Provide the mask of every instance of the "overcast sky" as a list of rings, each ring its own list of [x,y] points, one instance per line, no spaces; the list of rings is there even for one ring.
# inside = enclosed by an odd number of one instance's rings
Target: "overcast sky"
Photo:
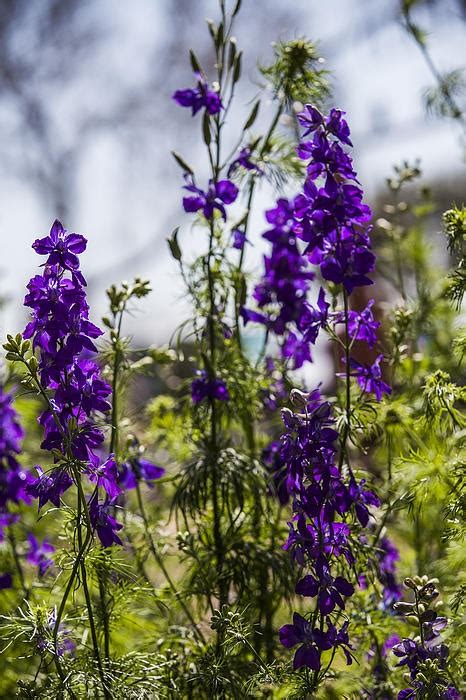
[[[200,152],[198,123],[169,100],[175,88],[190,86],[192,79],[185,57],[191,44],[202,54],[207,35],[202,17],[216,15],[216,1],[172,0],[135,0],[117,3],[112,0],[94,0],[83,5],[77,21],[97,33],[61,85],[59,77],[49,86],[38,83],[37,88],[45,90],[57,141],[65,152],[69,148],[73,185],[65,225],[89,238],[89,249],[83,257],[83,267],[89,279],[94,318],[104,313],[104,289],[113,281],[140,275],[150,277],[154,290],[130,328],[142,342],[164,342],[189,311],[183,300],[176,265],[169,256],[165,241],[173,226],[182,223],[182,243],[191,250],[200,244],[181,209],[180,172],[170,156],[171,148],[183,152],[189,162],[196,163]],[[298,0],[283,4],[282,0],[244,0],[244,15],[238,24],[237,39],[248,53],[244,79],[257,79],[256,63],[271,58],[271,41],[304,35],[318,40],[328,68],[331,72],[336,104],[347,111],[355,146],[354,156],[369,204],[395,162],[420,157],[427,179],[445,177],[466,184],[466,171],[461,152],[458,125],[426,117],[421,96],[433,80],[418,49],[401,28],[396,16],[397,0]],[[26,281],[35,272],[39,259],[29,248],[35,237],[46,234],[56,214],[53,198],[23,172],[19,177],[14,165],[34,150],[33,137],[18,126],[15,101],[0,101],[0,123],[4,136],[0,145],[0,294],[11,299],[2,312],[0,330],[16,332],[24,327],[25,311],[20,307]],[[466,28],[454,2],[445,0],[430,14],[421,14],[419,19],[430,31],[429,46],[442,72],[466,64]],[[39,64],[53,56],[54,34],[50,32],[50,46],[33,42],[34,15],[15,38],[22,52]],[[249,250],[251,267],[260,263],[263,210],[271,204],[273,193],[265,187],[257,199],[252,236],[255,246]],[[102,127],[78,137],[85,116],[101,115]],[[258,87],[253,83],[241,95],[245,103]],[[127,96],[136,96],[134,107],[121,107]],[[112,122],[111,115],[122,114],[121,121]]]

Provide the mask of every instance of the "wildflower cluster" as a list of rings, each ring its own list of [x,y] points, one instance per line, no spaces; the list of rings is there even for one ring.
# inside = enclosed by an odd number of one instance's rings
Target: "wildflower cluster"
[[[398,643],[393,646],[392,651],[399,660],[398,665],[409,670],[410,686],[400,691],[398,695],[398,700],[406,700],[410,698],[440,698],[444,700],[457,700],[461,697],[448,672],[448,662],[449,650],[447,645],[442,641],[441,633],[447,627],[448,621],[445,617],[439,616],[435,609],[439,592],[437,588],[438,580],[425,576],[405,579],[404,583],[407,588],[412,590],[414,597],[414,602],[401,602],[395,603],[394,607],[400,614],[405,615],[409,622],[418,626],[419,634],[414,639],[404,638]]]
[[[31,478],[30,474],[21,467],[16,457],[21,451],[21,445],[24,435],[24,431],[18,419],[18,415],[12,405],[13,396],[0,387],[0,542],[5,538],[5,530],[18,520],[19,516],[9,510],[12,504],[31,501],[25,489]],[[10,572],[0,573],[0,588],[8,588],[12,586],[12,576]]]
[[[342,647],[348,663],[352,661],[347,621],[338,629],[336,624],[345,605],[345,599],[354,593],[354,583],[338,573],[354,565],[355,559],[350,542],[352,521],[364,528],[368,525],[372,508],[380,505],[378,498],[365,484],[364,480],[357,481],[349,464],[346,444],[350,429],[349,381],[353,375],[364,393],[373,393],[378,401],[391,390],[381,377],[381,355],[370,365],[359,362],[349,354],[356,341],[364,342],[372,349],[376,343],[378,323],[372,314],[373,300],[360,312],[349,309],[348,298],[355,288],[372,284],[369,276],[375,265],[369,234],[370,209],[362,202],[363,194],[345,146],[351,145],[349,128],[342,112],[334,108],[326,118],[314,107],[308,105],[298,118],[305,129],[304,138],[313,133],[312,139],[302,141],[297,149],[299,157],[306,161],[307,176],[302,192],[291,201],[283,199],[265,216],[274,227],[263,236],[272,243],[272,254],[265,257],[265,275],[253,294],[260,311],[242,309],[243,320],[262,323],[279,338],[282,356],[296,368],[311,360],[309,346],[315,343],[322,328],[327,328],[338,341],[338,325],[343,324],[345,340],[338,343],[346,351],[342,360],[346,367],[346,423],[341,435],[336,431],[332,407],[317,391],[307,394],[292,391],[292,399],[300,411],[281,410],[286,431],[282,438],[278,464],[279,494],[283,503],[286,492],[292,497],[294,514],[285,546],[299,566],[312,571],[297,582],[296,593],[317,599],[309,620],[295,612],[293,624],[282,627],[279,639],[289,648],[299,645],[294,658],[294,668],[308,667],[319,674],[322,652]],[[330,312],[324,289],[320,288],[316,307],[308,301],[313,273],[310,264],[319,266],[322,279],[332,283],[334,300],[340,289],[344,300],[344,310]],[[385,573],[392,574],[389,564]]]
[[[464,393],[461,360],[466,334],[457,335],[447,297],[460,301],[464,290],[464,208],[453,208],[443,216],[449,247],[458,264],[447,288],[430,264],[421,223],[432,210],[423,194],[420,206],[396,199],[376,223],[378,271],[392,285],[378,290],[379,300],[393,288],[401,303],[380,333],[382,304],[368,298],[375,266],[370,211],[352,163],[350,129],[342,110],[319,111],[328,87],[317,45],[301,38],[275,44],[273,65],[260,69],[273,104],[267,129],[257,132],[256,116],[266,119],[261,89],[243,117],[232,109],[242,71],[242,54],[232,30],[242,0],[220,0],[220,20],[207,20],[214,58],[207,73],[191,50],[194,85],[172,95],[204,142],[205,164],[191,164],[172,152],[184,175],[182,206],[192,222],[196,245],[183,246],[184,228],[176,227],[167,243],[180,272],[193,313],[178,328],[172,348],[137,347],[123,333],[125,317],[150,291],[149,281],[138,278],[107,289],[106,340],[91,321],[80,257],[88,242],[55,221],[49,234],[32,245],[42,259],[41,272],[30,280],[25,301],[31,317],[23,334],[7,337],[5,383],[23,386],[17,414],[10,393],[0,387],[0,588],[0,636],[10,654],[0,674],[1,697],[175,697],[343,697],[373,700],[460,700],[464,627],[442,616],[436,579],[413,575],[425,571],[440,575],[454,616],[465,602],[466,586],[461,581],[464,498]],[[277,189],[277,201],[266,212],[264,272],[250,285],[247,255],[254,243],[255,193],[265,180]],[[388,182],[393,195],[421,172],[405,163]],[[305,386],[310,362],[329,350],[317,390]],[[145,444],[170,465],[161,493],[152,488],[166,471],[146,457]],[[398,568],[414,576],[404,581],[414,598],[403,601]],[[260,349],[249,335],[255,323],[263,335]],[[303,182],[296,196],[288,196],[292,182]],[[33,441],[37,429],[41,436],[42,458]],[[385,375],[384,357],[388,364],[394,395]],[[411,636],[404,632],[405,621],[417,630]]]
[[[23,359],[47,405],[38,420],[45,433],[41,448],[52,452],[56,466],[45,473],[41,467],[35,467],[39,476],[26,486],[29,495],[39,500],[39,510],[49,501],[58,508],[62,496],[74,482],[80,482],[83,473],[95,487],[88,504],[82,503],[84,508],[88,507],[90,521],[104,546],[122,543],[116,532],[122,527],[110,513],[110,504],[119,494],[117,467],[112,455],[103,458],[98,451],[104,440],[104,431],[96,416],[107,413],[111,407],[109,400],[112,388],[102,379],[99,365],[91,358],[98,352],[94,342],[103,332],[90,321],[85,289],[86,282],[79,268],[79,254],[85,250],[87,242],[82,235],[67,232],[59,221],[54,221],[49,236],[34,241],[33,248],[39,255],[46,256],[42,275],[35,275],[29,282],[24,304],[32,310],[32,318],[26,327],[23,337],[32,341],[33,356],[28,360],[24,360],[26,347],[21,348],[17,359]],[[99,486],[106,494],[104,502],[99,501]]]
[[[297,150],[300,158],[307,161],[306,168],[307,175],[302,192],[292,200],[279,199],[276,208],[267,212],[266,218],[274,227],[262,236],[272,243],[272,252],[264,259],[265,273],[260,284],[256,286],[253,296],[260,310],[242,309],[243,320],[263,323],[269,331],[282,338],[281,351],[284,359],[292,359],[294,368],[298,368],[311,359],[309,345],[316,342],[320,329],[331,323],[336,329],[340,323],[344,325],[349,341],[365,341],[371,349],[377,341],[376,331],[380,324],[373,316],[373,301],[369,301],[365,309],[359,312],[345,308],[344,312],[329,314],[329,304],[321,287],[315,307],[309,301],[310,284],[315,275],[309,264],[318,265],[323,279],[341,287],[346,301],[355,288],[372,284],[369,274],[374,270],[375,257],[371,249],[370,232],[370,208],[362,202],[363,195],[350,157],[342,146],[351,145],[349,127],[341,110],[333,109],[326,118],[313,106],[308,105],[297,118],[305,128],[304,137],[313,134],[312,139],[301,142]],[[380,354],[370,366],[351,357],[345,358],[364,393],[373,393],[379,401],[384,393],[390,393],[390,388],[382,378]]]

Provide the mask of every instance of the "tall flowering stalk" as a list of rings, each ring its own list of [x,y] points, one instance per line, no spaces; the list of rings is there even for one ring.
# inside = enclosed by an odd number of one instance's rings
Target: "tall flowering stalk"
[[[103,332],[88,319],[89,310],[85,290],[86,282],[79,268],[79,255],[87,248],[84,236],[67,232],[59,222],[55,221],[48,236],[35,241],[33,248],[40,255],[46,257],[42,275],[36,275],[29,283],[25,303],[32,311],[32,317],[23,334],[24,339],[9,337],[5,347],[8,359],[23,362],[27,371],[27,379],[43,398],[46,407],[38,418],[45,434],[40,447],[52,454],[54,465],[48,472],[36,466],[37,476],[26,487],[27,494],[38,500],[39,510],[49,502],[59,509],[63,496],[74,483],[77,489],[76,530],[78,551],[54,621],[55,664],[62,680],[66,681],[60,658],[58,636],[66,605],[79,573],[85,597],[94,652],[105,697],[109,694],[104,676],[85,560],[95,532],[104,547],[122,543],[117,532],[122,528],[111,513],[111,503],[119,494],[117,467],[112,455],[103,458],[98,451],[104,440],[104,433],[97,417],[110,411],[111,405],[108,400],[112,388],[101,378],[99,367],[92,358],[97,352],[95,341]],[[93,491],[87,499],[84,485],[87,481]]]
[[[215,575],[204,573],[207,600],[212,610],[213,599],[217,598],[220,611],[228,604],[246,602],[250,619],[261,627],[255,638],[256,649],[264,645],[271,662],[274,648],[273,617],[280,603],[274,585],[279,572],[284,579],[288,571],[278,560],[276,544],[280,522],[275,505],[268,497],[268,474],[258,462],[261,447],[257,433],[258,385],[264,381],[262,368],[257,369],[243,351],[240,309],[246,294],[247,276],[244,271],[254,193],[263,177],[283,176],[281,158],[274,155],[277,145],[275,135],[281,115],[292,110],[293,102],[302,98],[305,90],[314,89],[316,96],[325,93],[324,71],[317,69],[318,53],[310,42],[299,40],[277,46],[275,64],[262,70],[273,89],[276,106],[270,125],[263,136],[254,138],[251,131],[260,110],[260,99],[255,102],[239,133],[227,134],[231,104],[241,74],[242,54],[232,36],[233,21],[240,6],[239,2],[228,18],[224,2],[220,2],[222,18],[218,24],[208,22],[215,53],[215,79],[211,85],[195,54],[191,51],[191,63],[198,86],[174,92],[173,98],[181,107],[190,108],[193,116],[201,119],[209,171],[207,186],[202,187],[193,169],[176,153],[175,158],[184,171],[185,180],[183,206],[186,213],[196,215],[196,222],[206,229],[206,252],[191,264],[184,259],[176,230],[169,243],[172,254],[178,262],[197,311],[193,326],[197,343],[199,367],[191,384],[194,424],[199,436],[199,459],[185,469],[175,496],[177,509],[197,522],[201,554],[182,539],[183,550],[196,561],[197,567],[206,556],[213,560]],[[264,532],[270,540],[265,546],[257,535]],[[200,517],[208,507],[211,523]],[[293,143],[284,142],[295,160]],[[222,625],[217,625],[218,639],[225,633]],[[237,144],[230,151],[224,147],[228,141]],[[197,484],[197,492],[192,494],[192,484]]]
[[[296,593],[316,600],[311,614],[305,617],[295,612],[293,622],[280,630],[280,641],[288,648],[298,647],[294,657],[294,669],[306,667],[314,672],[312,680],[308,680],[308,691],[315,690],[326,675],[338,648],[343,649],[348,665],[353,661],[347,621],[341,624],[347,600],[354,592],[355,536],[370,523],[373,508],[380,505],[377,497],[354,472],[349,448],[354,410],[351,395],[351,383],[354,376],[360,388],[359,403],[368,394],[374,394],[377,401],[390,391],[381,374],[381,354],[370,364],[359,362],[352,354],[355,343],[365,343],[372,349],[376,343],[378,323],[372,313],[373,300],[360,313],[350,309],[349,297],[356,288],[373,284],[370,275],[376,264],[370,241],[370,210],[363,202],[363,195],[346,148],[351,145],[349,128],[342,111],[333,108],[326,118],[314,106],[308,105],[297,118],[305,130],[297,151],[306,164],[307,175],[302,192],[292,200],[279,199],[276,208],[266,214],[271,227],[263,236],[272,243],[272,254],[265,258],[265,276],[253,293],[258,310],[242,309],[244,321],[261,323],[278,338],[282,359],[297,369],[311,360],[310,346],[316,343],[321,328],[328,331],[342,354],[344,386],[337,425],[332,405],[316,391],[307,394],[293,390],[291,398],[297,410],[282,409],[282,416],[285,427],[280,449],[282,486],[292,498],[293,512],[286,548],[305,574],[296,584]],[[310,265],[317,266],[323,279],[331,285],[331,302],[321,286],[315,306],[310,301],[311,282],[316,275]],[[322,654],[331,651],[326,666],[322,667]],[[336,308],[340,297],[343,309]]]

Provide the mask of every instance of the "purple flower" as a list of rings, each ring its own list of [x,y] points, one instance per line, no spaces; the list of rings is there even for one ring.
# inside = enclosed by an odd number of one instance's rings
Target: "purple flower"
[[[318,127],[322,126],[324,121],[323,115],[316,108],[309,104],[306,104],[302,112],[298,114],[298,121],[305,129],[304,133],[302,134],[303,138],[307,136],[311,133],[315,131]]]
[[[246,242],[249,242],[247,238],[245,233],[239,229],[234,229],[232,232],[233,242],[233,246],[235,249],[242,250]]]
[[[72,485],[73,481],[67,472],[62,468],[56,468],[46,473],[45,474],[40,466],[36,466],[38,477],[26,486],[26,492],[35,498],[39,498],[39,510],[49,501],[57,507],[60,507],[60,499],[62,494]]]
[[[131,489],[136,488],[138,481],[144,481],[152,488],[152,482],[162,477],[165,473],[165,469],[156,465],[149,461],[140,457],[132,457],[125,462],[120,466],[119,483],[126,489]]]
[[[319,609],[323,615],[327,615],[334,611],[336,604],[343,610],[345,605],[342,595],[346,597],[353,595],[354,591],[354,586],[344,578],[340,576],[333,578],[327,565],[321,563],[318,570],[319,579],[309,574],[299,581],[296,586],[296,593],[305,596],[313,597],[318,596],[317,602]]]
[[[243,147],[236,158],[229,167],[227,175],[230,179],[232,176],[238,168],[238,167],[242,167],[247,170],[252,171],[256,171],[259,175],[263,172],[256,164],[251,161],[251,156],[252,152],[250,147]]]
[[[352,376],[356,377],[359,385],[364,392],[369,393],[374,393],[377,401],[381,400],[384,393],[391,394],[391,387],[381,379],[382,375],[380,365],[383,355],[379,355],[372,365],[363,364],[354,359],[350,359],[350,365],[352,372]]]
[[[12,576],[9,572],[0,574],[0,590],[12,588]]]
[[[325,125],[328,131],[338,138],[338,140],[347,145],[352,146],[352,143],[349,137],[350,135],[350,131],[347,122],[342,118],[346,113],[343,111],[335,108],[330,111],[328,116],[325,120]]]
[[[183,205],[185,212],[192,213],[202,210],[206,219],[212,219],[215,210],[219,211],[223,219],[226,220],[226,213],[224,205],[228,205],[232,203],[236,200],[238,193],[238,188],[229,180],[222,180],[215,182],[210,179],[208,189],[206,192],[196,186],[192,178],[186,177],[187,184],[183,188],[195,195],[183,198]]]
[[[321,665],[320,661],[321,651],[331,648],[331,647],[324,633],[314,627],[304,618],[300,614],[295,612],[293,615],[293,624],[284,625],[279,632],[280,643],[289,649],[299,644],[301,645],[295,653],[293,665],[294,670],[298,669],[304,666],[309,668],[315,671],[319,671]]]
[[[347,665],[351,665],[353,660],[350,652],[353,648],[349,642],[348,628],[349,624],[347,620],[343,625],[339,631],[336,628],[331,622],[328,626],[327,637],[332,647],[336,648],[341,647],[345,656]]]
[[[372,308],[375,302],[371,299],[364,310],[359,313],[351,309],[348,313],[348,332],[351,339],[363,341],[367,343],[369,347],[373,348],[377,341],[377,330],[381,324],[374,319]],[[343,312],[336,315],[335,323],[345,323],[345,316]]]
[[[223,107],[220,96],[217,92],[210,90],[205,80],[197,73],[198,80],[198,84],[197,88],[191,88],[178,90],[173,94],[173,98],[181,107],[191,108],[193,117],[200,109],[205,108],[208,114],[213,115],[218,114]]]
[[[10,461],[14,454],[18,454],[21,450],[21,443],[24,436],[24,431],[18,420],[16,412],[11,406],[13,398],[10,393],[5,393],[0,385],[0,462],[7,461],[9,466],[11,466]]]
[[[397,568],[396,563],[400,557],[398,550],[388,537],[381,537],[376,554],[378,569],[378,577],[383,586],[383,607],[387,610],[391,610],[394,603],[400,600],[402,596],[402,592],[401,587],[397,580],[396,575]]]
[[[222,401],[230,401],[230,396],[226,385],[221,379],[209,379],[206,371],[200,371],[198,377],[191,383],[191,395],[193,403],[197,404],[201,402],[206,398],[210,398]]]
[[[112,454],[107,459],[107,460],[101,463],[99,459],[96,455],[91,455],[91,459],[89,464],[87,467],[87,473],[90,481],[98,486],[103,488],[111,501],[117,498],[121,491],[120,487],[118,485],[118,472],[116,463]]]
[[[117,544],[122,545],[122,541],[116,533],[122,529],[122,525],[115,520],[109,513],[110,504],[99,504],[97,496],[94,496],[89,503],[89,512],[91,523],[104,547],[109,547],[113,544]]]
[[[55,220],[50,231],[50,235],[41,239],[37,239],[32,246],[39,255],[47,255],[46,265],[58,265],[62,268],[67,270],[76,271],[79,266],[79,261],[77,254],[82,253],[86,248],[87,243],[85,238],[81,235],[73,233],[68,234],[59,221]]]
[[[55,551],[55,547],[49,543],[45,538],[41,545],[33,534],[29,533],[27,537],[29,544],[29,550],[26,556],[27,562],[39,567],[39,576],[42,577],[53,564],[53,560],[47,555]]]
[[[368,489],[364,488],[365,481],[363,478],[358,485],[354,478],[351,478],[348,490],[349,496],[354,506],[357,518],[363,527],[367,526],[369,519],[370,513],[367,506],[372,506],[376,507],[380,506],[380,501],[374,493]]]
[[[24,337],[33,339],[33,347],[40,350],[38,373],[42,387],[49,391],[53,412],[47,408],[38,419],[44,430],[43,450],[54,450],[83,462],[92,461],[94,450],[104,439],[102,430],[96,426],[93,419],[96,412],[107,412],[110,408],[108,397],[111,392],[109,385],[101,379],[99,366],[88,357],[97,351],[94,342],[103,332],[89,320],[89,310],[83,286],[85,282],[79,270],[78,254],[86,248],[85,237],[75,234],[68,234],[59,222],[54,222],[50,236],[35,242],[33,247],[39,254],[48,256],[42,276],[34,276],[29,284],[24,304],[32,309],[32,319],[24,331]],[[58,506],[60,494],[72,483],[67,473],[57,472],[51,478],[47,475],[36,481],[28,493],[41,493],[41,506],[49,499]],[[49,489],[52,498],[47,495]]]
[[[286,485],[286,480],[287,472],[286,463],[281,453],[281,447],[279,442],[274,441],[262,450],[262,461],[272,476],[276,494],[281,504],[284,505],[289,501],[289,494]]]

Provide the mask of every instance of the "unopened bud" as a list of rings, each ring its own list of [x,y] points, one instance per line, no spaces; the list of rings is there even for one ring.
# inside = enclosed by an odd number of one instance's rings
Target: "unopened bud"
[[[303,392],[295,388],[290,391],[290,399],[292,404],[299,408],[305,408],[307,405],[309,397],[309,393]]]
[[[407,577],[409,578],[405,578],[403,583],[404,583],[405,586],[413,590],[415,590],[417,589],[417,585],[415,581],[411,578]]]
[[[403,614],[411,613],[413,611],[414,605],[415,604],[404,602],[398,602],[393,605],[394,610]]]

